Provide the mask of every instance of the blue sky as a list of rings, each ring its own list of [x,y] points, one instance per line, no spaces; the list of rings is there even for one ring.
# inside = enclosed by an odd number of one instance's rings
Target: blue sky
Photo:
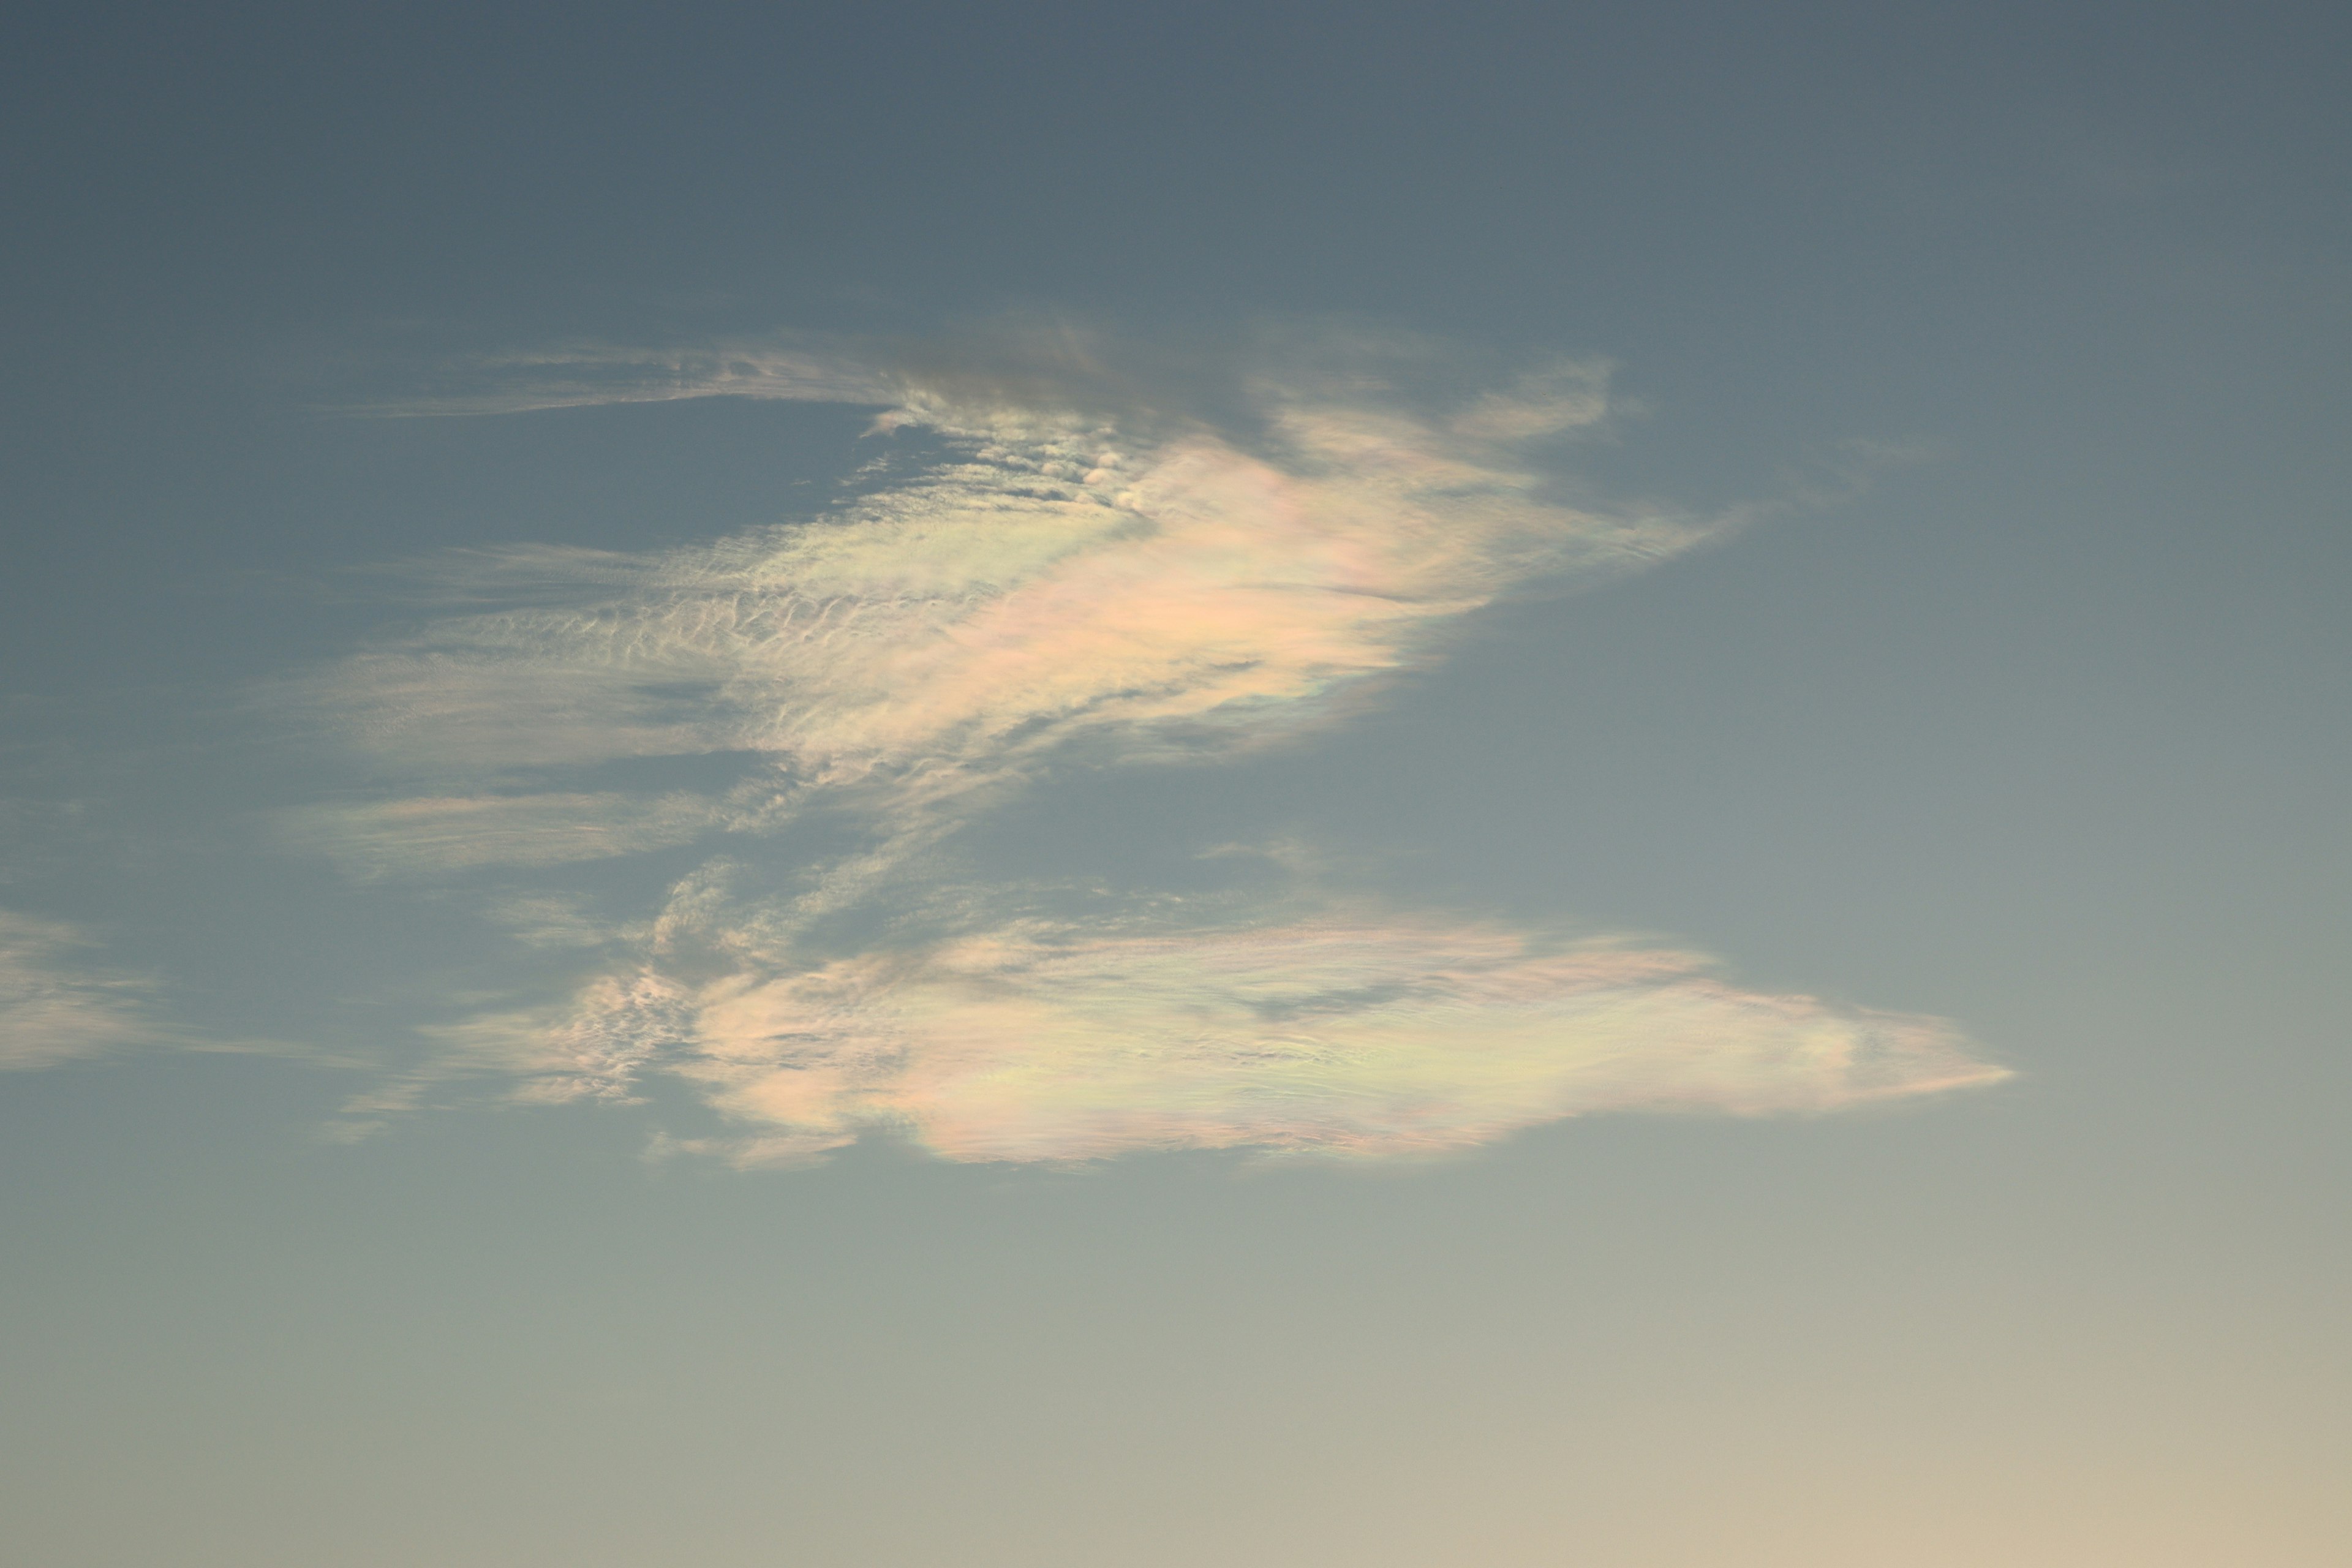
[[[8,51],[7,572],[0,574],[0,1203],[8,1510],[32,1563],[1366,1563],[2321,1564],[2341,1542],[2346,837],[2344,24],[2320,9],[1441,8],[50,11]]]

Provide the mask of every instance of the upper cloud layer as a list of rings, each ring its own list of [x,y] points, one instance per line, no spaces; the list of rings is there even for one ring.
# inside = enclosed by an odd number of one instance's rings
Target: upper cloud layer
[[[751,752],[775,763],[770,783],[706,814],[719,826],[764,824],[807,788],[883,787],[900,801],[940,800],[1006,777],[1046,752],[1091,736],[1127,756],[1236,744],[1290,732],[1343,690],[1427,656],[1439,634],[1517,586],[1633,570],[1691,547],[1710,527],[1659,516],[1608,514],[1563,503],[1521,454],[1526,443],[1601,417],[1597,379],[1572,367],[1435,416],[1364,395],[1291,388],[1262,394],[1263,431],[1248,445],[1194,423],[1139,436],[1064,411],[962,402],[911,390],[892,418],[936,432],[940,455],[915,474],[817,521],[649,558],[574,551],[518,551],[443,563],[470,595],[503,590],[533,605],[446,619],[414,638],[350,660],[313,691],[378,755],[445,777],[648,756]],[[427,798],[317,818],[311,829],[373,862],[545,862],[675,840],[695,811],[573,795]],[[570,811],[583,831],[561,845],[549,833]]]

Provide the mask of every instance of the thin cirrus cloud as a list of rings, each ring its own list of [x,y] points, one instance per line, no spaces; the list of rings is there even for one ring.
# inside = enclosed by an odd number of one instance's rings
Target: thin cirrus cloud
[[[555,793],[445,797],[424,796],[306,808],[288,813],[280,826],[287,840],[328,853],[348,871],[369,878],[428,865],[442,871],[489,866],[533,867],[605,858],[684,843],[734,819],[707,798],[682,792],[650,798],[617,792]]]
[[[0,908],[0,1071],[52,1068],[122,1052],[185,1052],[274,1057],[321,1068],[352,1068],[364,1065],[340,1052],[306,1043],[194,1026],[172,1014],[168,987],[151,975],[125,970],[103,958],[104,942],[79,924]]]
[[[730,843],[562,1005],[495,1011],[429,1030],[438,1056],[365,1111],[416,1104],[436,1081],[488,1074],[526,1100],[627,1099],[651,1075],[685,1080],[741,1131],[726,1147],[742,1160],[802,1157],[887,1126],[952,1159],[1082,1159],[1141,1149],[1241,1147],[1378,1155],[1462,1149],[1541,1121],[1598,1110],[1815,1110],[1998,1079],[1945,1024],[1736,990],[1693,955],[1632,944],[1564,945],[1490,926],[1393,915],[1246,911],[1189,926],[1065,923],[979,903],[949,931],[871,939],[847,956],[808,940],[828,919],[917,901],[943,843],[1057,759],[1198,762],[1313,731],[1395,675],[1428,664],[1474,612],[1531,588],[1587,584],[1651,565],[1719,537],[1728,522],[1572,503],[1546,455],[1609,414],[1600,373],[1566,364],[1450,404],[1410,400],[1364,373],[1255,377],[1241,426],[1153,414],[1132,396],[1089,397],[1086,380],[888,373],[613,353],[551,371],[544,355],[495,387],[450,395],[440,413],[730,395],[824,398],[881,406],[876,431],[922,444],[912,464],[877,460],[857,497],[811,521],[646,556],[548,548],[446,557],[430,567],[454,612],[318,674],[297,693],[419,793],[299,813],[289,831],[367,875],[519,870],[723,837]],[[782,829],[819,813],[835,837],[787,895],[742,901],[722,892],[729,858],[775,857]],[[730,786],[635,795],[581,783],[614,762],[715,757],[738,763]]]
[[[347,410],[381,417],[496,415],[624,403],[657,403],[716,396],[865,405],[894,405],[899,396],[893,378],[857,357],[838,352],[775,343],[739,343],[694,348],[654,349],[596,343],[578,343],[538,350],[472,356],[457,367],[458,375],[438,374],[432,387],[406,396],[373,397]]]
[[[102,973],[85,963],[85,954],[97,943],[73,924],[0,909],[0,1068],[35,1068],[97,1056],[120,1047],[163,1043],[169,1037],[147,1011],[148,986],[137,978]]]

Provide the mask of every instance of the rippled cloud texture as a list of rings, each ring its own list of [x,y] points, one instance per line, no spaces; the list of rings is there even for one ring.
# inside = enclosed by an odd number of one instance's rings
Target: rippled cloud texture
[[[1944,1025],[1733,990],[1691,955],[1378,913],[1222,907],[1216,917],[1045,916],[980,896],[937,920],[944,843],[1045,771],[1062,763],[1195,763],[1307,734],[1441,651],[1467,616],[1511,594],[1590,583],[1661,562],[1713,538],[1721,522],[1572,504],[1549,460],[1609,411],[1600,374],[1571,363],[1436,405],[1361,373],[1250,380],[1247,420],[1223,425],[1087,395],[1082,378],[938,377],[718,352],[698,357],[599,353],[499,362],[498,383],[436,406],[476,411],[728,394],[873,404],[878,456],[860,495],[816,519],[648,556],[549,547],[447,557],[428,569],[458,612],[342,662],[295,693],[415,790],[298,814],[287,831],[365,877],[434,878],[612,858],[707,841],[712,858],[638,925],[577,938],[609,961],[565,1005],[496,1011],[434,1030],[435,1060],[354,1110],[397,1110],[457,1076],[497,1075],[527,1099],[627,1098],[653,1073],[690,1083],[742,1131],[725,1145],[743,1160],[799,1158],[887,1126],[955,1159],[1066,1160],[1181,1146],[1394,1154],[1465,1148],[1534,1123],[1603,1108],[1813,1110],[1997,1079]],[[614,765],[733,758],[733,782],[650,792],[610,787]],[[784,840],[815,818],[825,850],[779,868]],[[765,867],[769,891],[737,892],[745,862]]]

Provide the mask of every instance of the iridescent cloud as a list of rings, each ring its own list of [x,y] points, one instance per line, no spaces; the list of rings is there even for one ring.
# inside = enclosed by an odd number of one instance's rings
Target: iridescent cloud
[[[733,895],[724,855],[677,884],[656,919],[598,926],[562,903],[507,897],[518,937],[608,956],[568,1004],[511,1006],[429,1030],[432,1059],[352,1108],[365,1117],[418,1103],[436,1085],[487,1075],[523,1100],[630,1099],[654,1076],[689,1082],[737,1131],[708,1145],[745,1162],[801,1158],[887,1127],[955,1160],[1082,1160],[1139,1150],[1238,1147],[1372,1157],[1464,1150],[1534,1124],[1601,1110],[1820,1110],[2000,1079],[1945,1023],[1735,989],[1691,953],[1299,902],[1179,922],[1115,910],[1084,921],[1020,912],[1010,889],[970,899],[945,921],[939,847],[1055,761],[1200,761],[1311,732],[1390,676],[1433,660],[1472,613],[1536,585],[1575,586],[1653,564],[1717,536],[1728,523],[1573,503],[1545,445],[1605,418],[1601,374],[1570,363],[1453,401],[1414,400],[1360,373],[1246,379],[1246,420],[1180,417],[1043,376],[758,370],[749,361],[647,386],[618,355],[603,395],[875,396],[886,446],[856,497],[818,518],[656,555],[542,549],[446,556],[426,571],[453,614],[337,665],[298,692],[418,794],[299,813],[289,831],[367,875],[551,866],[730,836],[730,856],[776,858],[779,831],[823,812],[822,857],[787,868],[764,899]],[[733,758],[732,784],[635,795],[590,782],[625,759]]]
[[[365,747],[404,768],[460,779],[501,768],[576,766],[621,758],[747,752],[770,760],[768,784],[701,809],[713,826],[767,826],[809,788],[887,792],[908,808],[1003,780],[1055,748],[1092,738],[1124,756],[1203,752],[1292,733],[1343,691],[1424,658],[1464,615],[1535,581],[1571,582],[1645,566],[1709,537],[1709,524],[1567,505],[1518,454],[1527,442],[1598,420],[1604,409],[1593,377],[1569,368],[1438,416],[1295,389],[1265,395],[1263,437],[1251,448],[1196,424],[1141,439],[1066,412],[959,404],[913,390],[894,415],[940,437],[939,460],[829,516],[655,557],[545,551],[467,556],[440,568],[468,597],[504,590],[528,605],[444,619],[416,637],[352,659],[310,690]],[[313,817],[306,831],[373,864],[542,863],[674,841],[698,808],[573,793],[520,797],[436,795]],[[568,810],[582,830],[566,843],[553,831]]]
[[[887,1127],[957,1161],[1074,1161],[1148,1150],[1236,1148],[1352,1156],[1422,1155],[1465,1150],[1539,1123],[1597,1111],[1701,1110],[1741,1115],[1817,1111],[1996,1081],[2003,1077],[1944,1022],[1736,989],[1689,952],[1605,943],[1548,942],[1498,926],[1361,916],[1208,931],[1128,930],[1108,934],[1055,921],[1026,920],[914,949],[873,952],[782,973],[754,967],[692,984],[647,970],[596,982],[558,1019],[486,1019],[472,1045],[524,1069],[530,1099],[610,1096],[635,1074],[660,1070],[695,1083],[742,1133],[711,1145],[747,1163],[803,1158]]]

